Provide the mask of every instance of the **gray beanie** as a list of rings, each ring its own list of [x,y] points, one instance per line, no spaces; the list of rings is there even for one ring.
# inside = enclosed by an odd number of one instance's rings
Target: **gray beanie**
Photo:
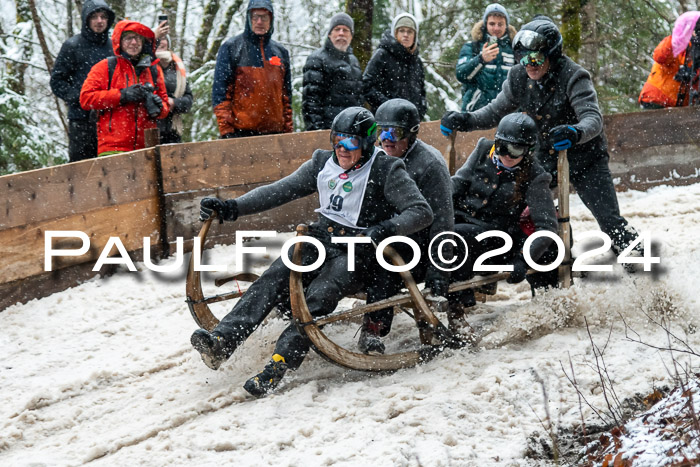
[[[352,18],[347,14],[343,12],[335,14],[331,19],[328,31],[328,36],[332,30],[336,27],[340,25],[346,26],[350,29],[352,34],[354,35],[354,22]]]
[[[492,3],[487,6],[484,14],[483,21],[486,25],[488,16],[495,14],[505,17],[507,26],[510,22],[509,15],[505,8],[501,5],[497,3]]]

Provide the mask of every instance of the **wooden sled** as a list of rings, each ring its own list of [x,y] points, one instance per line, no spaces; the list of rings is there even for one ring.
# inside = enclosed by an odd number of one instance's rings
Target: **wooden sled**
[[[204,296],[201,281],[201,272],[194,270],[195,258],[194,250],[190,259],[186,281],[186,302],[195,321],[199,327],[211,332],[220,321],[213,314],[208,305],[214,303],[233,299],[242,296],[246,290],[239,290],[207,297]],[[240,273],[229,277],[221,278],[215,280],[215,285],[218,287],[234,280],[253,282],[259,277],[251,273]],[[202,255],[205,240],[216,213],[214,213],[203,225],[198,236],[200,243],[200,252],[198,260],[201,265]]]

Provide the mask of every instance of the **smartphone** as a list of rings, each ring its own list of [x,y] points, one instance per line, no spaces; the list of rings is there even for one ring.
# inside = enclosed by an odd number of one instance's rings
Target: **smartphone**
[[[498,38],[494,37],[495,36],[490,36],[489,39],[488,44],[489,46],[497,43],[498,42]]]
[[[159,24],[163,22],[164,21],[168,21],[168,16],[166,15],[159,15],[158,18],[158,22]]]

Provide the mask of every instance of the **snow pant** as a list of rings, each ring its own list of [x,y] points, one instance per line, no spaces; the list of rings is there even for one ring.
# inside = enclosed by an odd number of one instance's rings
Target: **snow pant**
[[[91,158],[95,158],[97,155],[98,144],[97,137],[97,124],[91,120],[69,120],[69,162],[75,162]]]
[[[399,293],[405,284],[399,273],[387,271],[374,262],[369,270],[366,290],[367,296],[367,303],[373,303],[390,297]],[[365,314],[363,318],[363,325],[371,334],[383,337],[390,332],[394,314],[393,306]],[[427,246],[419,242],[421,249],[421,258],[418,264],[410,271],[417,283],[423,282],[430,263],[427,253]],[[401,243],[391,244],[407,263],[411,261],[414,252],[408,245]]]
[[[610,170],[608,164],[609,156],[598,159],[592,164],[579,171],[571,171],[570,178],[572,184],[585,206],[589,209],[596,220],[601,230],[611,238],[614,250],[619,254],[623,250],[638,237],[637,231],[621,216],[618,202]]]
[[[289,295],[290,269],[278,258],[251,286],[230,312],[222,320],[212,332],[222,337],[229,347],[235,348],[249,337],[268,315],[273,308],[279,304],[289,304]],[[326,258],[322,266],[314,271],[303,273],[302,277],[307,305],[312,316],[321,316],[331,313],[344,296],[356,293],[363,288],[360,279],[364,267],[359,257],[354,272],[348,272],[347,252],[335,245],[324,244],[326,251]],[[310,348],[307,338],[300,333],[294,324],[290,324],[282,333],[276,344],[275,352],[283,357],[291,370],[299,367]],[[310,265],[316,261],[318,253],[315,247],[307,244],[303,247],[302,265]]]

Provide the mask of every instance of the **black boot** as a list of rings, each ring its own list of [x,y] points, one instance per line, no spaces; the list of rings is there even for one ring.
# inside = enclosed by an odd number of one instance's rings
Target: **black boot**
[[[362,353],[370,355],[382,355],[385,351],[385,346],[380,337],[381,331],[381,326],[379,323],[375,323],[368,320],[365,320],[361,329],[360,336],[358,342],[358,348]]]
[[[216,370],[233,354],[236,346],[227,344],[219,334],[212,333],[200,328],[193,333],[190,340],[194,348],[199,352],[204,363],[211,369]]]
[[[281,355],[275,354],[270,361],[260,373],[246,381],[243,387],[247,392],[256,397],[261,397],[266,395],[277,387],[288,369],[288,366]]]

